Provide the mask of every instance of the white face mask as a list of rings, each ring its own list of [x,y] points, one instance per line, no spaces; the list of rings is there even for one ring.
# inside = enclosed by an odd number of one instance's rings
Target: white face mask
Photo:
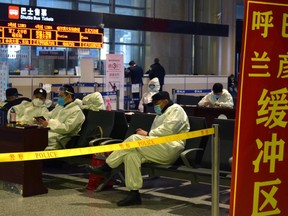
[[[32,101],[32,103],[33,105],[38,107],[43,105],[44,103],[41,99],[37,98],[34,98]]]

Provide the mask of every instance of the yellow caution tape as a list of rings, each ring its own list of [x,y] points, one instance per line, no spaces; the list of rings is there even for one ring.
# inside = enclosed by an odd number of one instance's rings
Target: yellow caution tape
[[[180,140],[184,140],[204,136],[210,135],[214,134],[214,127],[206,129],[195,131],[174,135],[167,136],[135,141],[131,142],[125,142],[114,144],[96,146],[79,148],[72,149],[68,149],[45,151],[22,152],[6,153],[0,153],[0,162],[9,162],[26,161],[35,160],[50,159],[66,157],[85,155],[93,154],[98,153],[108,152],[126,149],[136,148],[141,147],[154,145],[173,141]]]

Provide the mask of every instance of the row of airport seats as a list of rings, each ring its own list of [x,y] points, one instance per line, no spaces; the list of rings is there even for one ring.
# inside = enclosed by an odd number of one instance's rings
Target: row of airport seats
[[[123,139],[126,132],[128,128],[128,124],[124,112],[116,111],[111,111],[101,110],[99,111],[83,110],[85,116],[85,120],[82,126],[81,130],[78,135],[74,137],[67,143],[66,148],[70,148],[85,147],[89,146],[89,143],[92,139],[99,138],[98,130],[98,126],[103,130],[102,139],[103,140],[110,138]]]
[[[137,128],[142,128],[145,130],[149,130],[155,117],[155,114],[138,113],[131,115],[129,126],[124,112],[120,111],[104,111],[84,111],[86,119],[78,136],[72,139],[72,141],[68,144],[67,148],[85,147],[92,145],[120,143],[126,138],[135,133]],[[212,169],[211,171],[212,162],[211,157],[212,145],[210,136],[203,136],[196,138],[190,139],[186,141],[185,151],[182,153],[180,158],[172,165],[144,164],[142,170],[144,174],[148,174],[151,176],[158,176],[169,177],[187,180],[194,182],[211,182]],[[228,185],[230,184],[231,172],[231,165],[229,164],[229,160],[232,156],[234,131],[234,119],[215,119],[213,123],[219,125],[220,147],[220,178],[221,184]],[[200,130],[207,128],[205,117],[189,116],[190,127],[190,131]],[[95,134],[93,134],[98,125],[103,129],[103,136],[100,140],[97,136],[97,129]],[[97,190],[101,190],[109,180],[107,179]],[[88,159],[91,160],[91,156],[89,155]],[[98,159],[106,159],[101,157]]]
[[[192,182],[211,182],[212,168],[211,170],[212,164],[211,156],[212,148],[211,137],[205,136],[191,139],[186,141],[185,151],[182,153],[180,158],[172,165],[144,164],[142,170],[144,174],[149,174],[149,176],[161,176],[189,180]],[[229,160],[232,156],[234,131],[234,119],[215,119],[213,123],[219,125],[220,143],[220,176],[221,184],[229,186],[231,178],[231,165],[229,164]],[[135,130],[140,127],[145,130],[149,130],[156,115],[141,113],[132,114],[128,128],[122,140],[118,138],[102,140],[101,144],[105,145],[122,142],[126,138],[135,133]],[[205,117],[189,116],[190,127],[191,125],[190,131],[200,130],[207,128]],[[97,188],[98,192],[103,189],[109,181],[109,179]],[[99,145],[99,139],[90,140],[90,145]],[[114,174],[118,174],[122,171],[121,168]],[[106,158],[100,157],[98,158],[103,160]]]
[[[204,136],[186,140],[185,150],[181,153],[181,158],[172,165],[144,164],[142,170],[146,173],[153,177],[161,176],[179,179],[188,180],[193,183],[202,182],[211,183],[212,171],[212,136]],[[235,119],[214,119],[213,124],[219,124],[219,130],[219,177],[221,185],[230,186],[231,178],[231,165],[229,161],[233,153],[234,131],[234,127]],[[189,120],[191,127],[191,131],[198,130],[206,128],[205,117],[197,117],[189,116]]]

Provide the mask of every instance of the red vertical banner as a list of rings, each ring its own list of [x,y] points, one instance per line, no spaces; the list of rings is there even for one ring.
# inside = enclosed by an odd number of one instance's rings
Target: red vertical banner
[[[239,92],[237,102],[237,113],[235,129],[235,139],[233,157],[233,174],[231,187],[230,212],[230,216],[245,216],[288,215],[288,132],[287,128],[288,116],[288,10],[288,0],[275,0],[259,1],[245,0],[245,12],[243,26],[242,49],[240,78],[240,82],[238,86]]]

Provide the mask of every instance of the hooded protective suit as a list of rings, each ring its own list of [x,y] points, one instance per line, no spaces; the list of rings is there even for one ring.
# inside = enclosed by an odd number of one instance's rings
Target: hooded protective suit
[[[208,94],[201,99],[198,104],[200,106],[206,106],[203,104],[207,101],[209,101],[213,105],[209,107],[214,107],[215,102],[218,102],[220,105],[220,107],[227,108],[233,108],[234,106],[233,99],[230,93],[225,89],[223,89],[222,92],[221,96],[217,99],[214,94],[213,91]]]
[[[149,81],[148,86],[148,92],[144,93],[139,103],[139,107],[138,107],[141,112],[145,111],[144,110],[144,106],[142,105],[147,104],[152,102],[152,96],[157,93],[159,92],[160,86],[159,79],[156,77],[154,78],[153,79]]]
[[[111,168],[115,168],[124,163],[125,167],[125,183],[127,188],[131,190],[137,190],[141,188],[143,184],[143,181],[141,171],[141,164],[144,163],[151,162],[161,164],[171,164],[175,162],[183,150],[185,145],[185,141],[180,140],[162,144],[124,150],[116,151],[112,152],[106,160],[106,162]],[[123,142],[127,142],[141,140],[158,137],[181,133],[188,132],[190,128],[189,121],[186,113],[181,106],[177,104],[173,104],[166,109],[162,115],[156,116],[152,125],[148,136],[144,136],[136,134],[130,136]]]
[[[23,124],[33,124],[34,122],[34,117],[41,116],[42,116],[47,119],[49,115],[49,112],[45,103],[39,99],[37,98],[38,99],[33,99],[32,102],[24,101],[23,100],[20,104],[13,106],[13,107],[16,113],[16,120],[17,122],[21,122]],[[9,123],[10,117],[10,112],[12,108],[12,106],[8,111],[7,118]]]
[[[96,92],[89,94],[84,97],[83,96],[82,103],[82,109],[89,109],[87,110],[97,111],[105,109],[103,97],[102,97],[101,93],[97,92]]]
[[[78,134],[85,119],[85,117],[82,111],[78,105],[75,101],[72,102],[68,104],[66,104],[62,109],[59,105],[58,109],[58,113],[54,112],[51,116],[52,118],[48,122],[47,128],[51,128],[50,129],[48,133],[48,145],[45,150],[61,149],[65,148],[65,146],[72,136]]]

